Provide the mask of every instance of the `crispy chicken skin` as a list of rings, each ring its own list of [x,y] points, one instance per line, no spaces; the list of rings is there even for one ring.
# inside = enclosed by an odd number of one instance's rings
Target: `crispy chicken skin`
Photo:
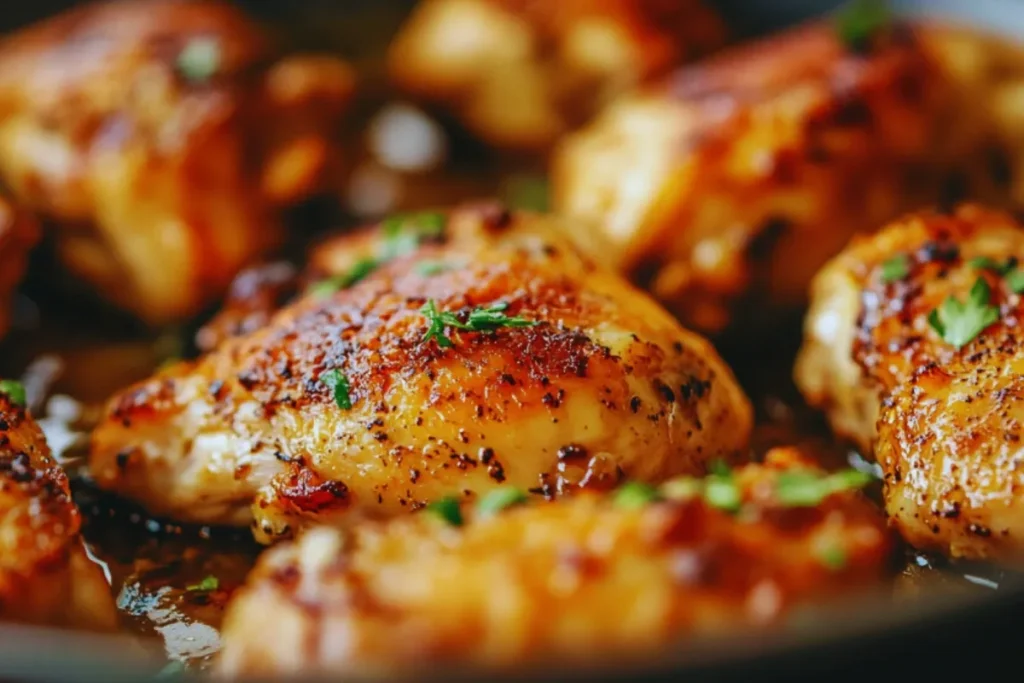
[[[795,605],[863,587],[883,578],[891,545],[881,513],[858,492],[831,494],[815,507],[785,508],[773,496],[780,474],[811,466],[786,448],[771,452],[765,465],[748,465],[732,473],[746,504],[737,516],[707,505],[700,496],[624,508],[607,494],[586,493],[562,500],[507,509],[494,516],[469,518],[462,527],[452,527],[428,512],[356,527],[350,533],[327,527],[311,529],[297,540],[267,551],[227,611],[218,670],[221,675],[242,676],[329,672],[385,673],[426,664],[454,663],[498,666],[547,657],[573,662],[592,658],[595,651],[639,654],[687,635],[714,633],[730,627],[776,623]]]
[[[828,24],[813,24],[731,49],[697,65],[685,67],[658,83],[615,101],[595,122],[563,142],[553,161],[553,199],[556,209],[602,230],[616,245],[620,267],[689,324],[711,334],[733,327],[737,319],[762,323],[777,311],[805,304],[807,284],[821,265],[842,248],[854,232],[873,229],[903,212],[934,202],[947,185],[942,176],[974,146],[972,135],[951,135],[948,124],[957,99],[944,71],[912,27],[897,26],[877,36],[869,51],[850,51]],[[973,130],[964,115],[955,123]]]
[[[922,214],[901,220],[873,237],[859,239],[823,269],[814,281],[812,303],[805,327],[805,341],[795,370],[797,382],[810,402],[824,409],[836,430],[875,454],[885,474],[885,506],[893,524],[913,546],[963,558],[1020,561],[1024,556],[1024,451],[1021,447],[1024,387],[1024,352],[1021,347],[1024,306],[1010,276],[982,268],[977,259],[987,258],[1004,270],[1024,259],[1024,230],[1009,216],[967,205],[952,215]],[[979,277],[988,283],[998,318],[960,349],[942,339],[927,318],[951,295],[964,303]]]
[[[725,33],[722,22],[701,0],[564,0],[554,3],[531,0],[426,0],[421,2],[390,48],[389,67],[393,79],[405,92],[449,108],[470,130],[491,145],[518,150],[546,152],[556,138],[585,121],[601,103],[624,88],[722,44]]]
[[[330,58],[297,56],[274,61],[275,51],[257,27],[227,3],[186,0],[147,0],[88,5],[29,28],[0,43],[0,175],[18,202],[37,212],[51,226],[56,250],[66,266],[112,302],[155,324],[193,315],[221,295],[240,268],[282,239],[279,213],[282,208],[319,190],[330,167],[341,156],[334,140],[340,117],[351,95],[354,77],[347,66]]]
[[[39,228],[35,219],[18,209],[0,193],[0,338],[7,332],[10,322],[10,302],[16,288],[25,274],[29,253],[39,240]]]
[[[567,230],[556,217],[510,213],[494,205],[475,205],[438,215],[443,231],[412,254],[392,260],[351,288],[303,297],[279,311],[259,331],[227,340],[198,361],[179,364],[113,398],[107,415],[92,434],[91,469],[99,485],[139,501],[156,513],[192,521],[253,526],[260,541],[289,535],[309,521],[341,522],[354,513],[377,518],[403,513],[447,494],[473,496],[504,483],[552,496],[574,488],[612,486],[620,474],[646,481],[702,471],[713,458],[745,458],[752,417],[748,400],[709,342],[685,330],[645,295],[580,255],[558,232]],[[491,332],[448,330],[449,349],[425,337],[431,324],[419,309],[430,299],[439,311],[466,314],[478,307],[508,304],[503,314],[536,323],[525,327],[498,326]],[[339,407],[337,396],[319,378],[334,369],[347,379],[350,409]],[[366,234],[351,237],[356,253],[368,243]]]
[[[102,572],[87,556],[79,532],[81,515],[71,499],[67,476],[52,457],[41,430],[24,408],[14,402],[5,394],[0,393],[0,619],[46,625],[106,630],[115,627],[116,621],[113,600]]]

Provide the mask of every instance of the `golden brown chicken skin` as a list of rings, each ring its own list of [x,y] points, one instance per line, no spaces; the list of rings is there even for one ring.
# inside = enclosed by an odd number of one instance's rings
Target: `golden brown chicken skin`
[[[947,187],[945,175],[975,149],[974,135],[953,135],[948,128],[958,100],[951,83],[916,29],[898,24],[877,33],[869,49],[855,51],[844,44],[831,24],[813,24],[723,52],[707,61],[681,69],[659,83],[617,100],[586,128],[565,140],[555,155],[552,187],[555,209],[593,224],[616,244],[620,267],[690,325],[713,334],[736,327],[737,320],[769,324],[779,310],[792,310],[805,303],[807,286],[814,273],[858,231],[873,229],[902,212],[935,202]],[[975,131],[967,112],[957,112],[956,125]]]
[[[186,0],[147,0],[89,5],[33,26],[0,43],[0,178],[9,185],[16,200],[39,214],[51,226],[56,250],[65,266],[112,302],[155,324],[198,313],[225,291],[233,276],[245,265],[281,241],[280,210],[320,189],[340,153],[333,138],[353,87],[350,68],[330,58],[298,56],[275,60],[276,52],[258,28],[228,3]]]
[[[903,219],[873,237],[857,240],[817,276],[795,379],[810,402],[824,409],[837,431],[872,449],[885,474],[885,506],[893,524],[913,546],[957,557],[1013,561],[1024,558],[1024,481],[1019,463],[1024,457],[1021,442],[1024,353],[1021,347],[1024,281],[1016,265],[1024,259],[1024,230],[1008,215],[968,206],[951,215],[923,214]]]
[[[52,457],[42,432],[23,406],[5,392],[11,389],[5,380],[0,386],[0,538],[0,619],[44,625],[107,630],[115,627],[116,621],[113,600],[102,572],[88,557],[79,534],[80,515],[71,498],[67,476]]]
[[[545,153],[556,138],[582,123],[612,94],[696,55],[705,53],[723,43],[724,27],[716,15],[699,0],[562,0],[554,4],[529,0],[427,0],[419,5],[390,48],[389,67],[393,79],[404,91],[447,108],[474,133],[493,146]]]
[[[842,489],[796,508],[785,494],[794,477],[820,477],[807,463],[784,448],[770,455],[765,465],[748,465],[718,480],[719,489],[735,492],[735,509],[723,510],[692,489],[693,480],[672,482],[662,488],[666,499],[589,493],[553,502],[510,507],[486,517],[463,505],[464,524],[456,527],[429,511],[345,531],[329,528],[311,529],[296,541],[267,551],[227,611],[217,672],[231,677],[350,672],[375,674],[448,663],[500,666],[548,658],[571,662],[585,662],[598,652],[640,655],[689,635],[716,633],[732,627],[778,623],[795,605],[860,589],[882,579],[891,545],[881,513],[858,492]]]
[[[0,193],[0,338],[7,332],[10,322],[10,302],[16,288],[25,274],[29,253],[39,240],[39,228],[35,219],[16,207]]]
[[[709,342],[685,330],[645,295],[582,256],[559,232],[568,229],[555,217],[512,213],[488,204],[414,218],[432,226],[430,237],[410,254],[390,260],[353,286],[315,290],[274,314],[267,325],[251,334],[230,338],[198,361],[179,364],[116,396],[92,437],[91,470],[99,485],[139,501],[158,514],[205,523],[252,524],[261,541],[291,534],[309,521],[340,522],[353,515],[385,517],[406,512],[445,495],[472,495],[508,483],[549,497],[581,487],[608,487],[624,476],[654,482],[676,474],[702,472],[711,459],[744,457],[752,421],[749,402]],[[386,222],[376,235],[381,251],[403,244],[410,225]],[[368,243],[365,234],[352,237],[355,254]],[[433,305],[434,319],[422,310]]]

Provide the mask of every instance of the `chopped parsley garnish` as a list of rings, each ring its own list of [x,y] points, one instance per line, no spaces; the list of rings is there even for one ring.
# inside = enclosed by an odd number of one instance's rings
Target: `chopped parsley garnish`
[[[220,67],[221,59],[221,47],[217,38],[207,37],[193,39],[182,49],[177,58],[176,65],[179,72],[189,81],[196,83],[205,82],[215,75]]]
[[[355,262],[347,272],[314,283],[308,288],[307,293],[317,296],[326,296],[350,287],[357,283],[369,275],[382,264],[374,257],[365,257]]]
[[[928,323],[946,342],[960,349],[975,338],[987,327],[998,321],[999,317],[998,309],[990,304],[991,291],[984,277],[979,277],[973,285],[966,302],[962,302],[952,296],[947,297],[940,306],[929,314]]]
[[[446,333],[446,328],[477,332],[492,332],[502,327],[528,327],[540,324],[536,321],[531,321],[518,316],[508,316],[503,313],[509,305],[505,302],[499,302],[487,307],[478,307],[469,312],[465,323],[454,313],[437,310],[435,301],[431,299],[421,307],[420,312],[426,317],[430,324],[422,340],[422,344],[434,339],[441,348],[450,348],[454,343]]]
[[[433,260],[426,260],[416,263],[414,269],[418,274],[424,276],[430,276],[442,273],[452,269],[456,266],[452,263],[447,261]]]
[[[427,505],[426,511],[453,526],[461,526],[463,523],[463,518],[459,501],[453,497],[446,497]]]
[[[27,400],[26,391],[22,383],[15,380],[5,379],[0,381],[0,393],[6,394],[12,402],[22,407],[27,406]]]
[[[892,20],[892,14],[885,0],[854,0],[836,16],[836,30],[840,39],[850,49],[856,51],[862,51],[870,47],[872,41],[879,32],[889,26]]]
[[[907,255],[901,254],[889,259],[881,264],[881,270],[882,281],[887,284],[891,284],[905,278],[910,271],[910,261]]]
[[[444,214],[432,212],[424,212],[415,214],[406,214],[391,217],[382,222],[382,228],[384,235],[384,240],[379,251],[378,259],[382,262],[386,262],[412,253],[424,242],[443,238],[446,222]]]
[[[1018,294],[1024,293],[1024,270],[1016,269],[1005,276],[1005,280],[1008,287],[1013,293]]]
[[[686,501],[703,495],[704,488],[703,484],[700,480],[693,477],[678,477],[664,483],[660,488],[661,495],[669,500],[676,501]]]
[[[376,250],[376,255],[362,257],[345,272],[312,284],[307,291],[309,295],[325,296],[350,287],[364,279],[389,261],[411,254],[425,241],[443,237],[446,222],[445,215],[438,213],[420,213],[395,216],[384,220],[381,225],[383,237]]]
[[[491,491],[480,500],[477,505],[477,512],[483,516],[491,516],[509,507],[523,503],[528,500],[527,494],[521,490],[513,487],[503,487]]]
[[[830,474],[824,474],[813,471],[793,471],[780,473],[775,484],[775,497],[778,502],[787,507],[813,507],[818,505],[829,496],[835,493],[863,488],[873,479],[871,475],[855,469],[849,469]]]
[[[847,556],[843,547],[834,543],[821,548],[817,553],[818,560],[827,568],[833,571],[838,571],[844,569],[847,563]]]
[[[339,408],[346,409],[351,409],[352,405],[350,394],[350,385],[348,377],[337,369],[332,369],[321,374],[320,381],[327,385],[333,392],[335,402]]]
[[[709,505],[722,510],[732,512],[738,511],[742,503],[742,494],[730,471],[725,463],[719,462],[712,465],[712,472],[704,480],[704,498]]]
[[[193,592],[209,592],[218,590],[219,586],[219,579],[213,575],[208,575],[199,582],[199,583],[187,586],[187,590]]]
[[[987,256],[983,256],[973,258],[968,261],[968,265],[977,270],[986,270],[991,271],[1000,275],[1004,275],[1012,271],[1015,267],[1015,261],[1009,260],[1002,264]]]
[[[639,509],[659,499],[660,495],[657,489],[645,483],[637,481],[632,481],[626,483],[618,489],[614,497],[613,503],[617,507],[625,509]]]

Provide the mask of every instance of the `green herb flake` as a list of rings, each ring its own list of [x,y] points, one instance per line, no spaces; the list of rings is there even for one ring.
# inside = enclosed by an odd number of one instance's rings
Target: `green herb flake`
[[[613,499],[613,503],[616,507],[624,509],[640,509],[660,499],[660,495],[657,489],[645,483],[637,481],[632,481],[626,483],[617,490]]]
[[[191,592],[210,592],[218,590],[219,586],[219,579],[213,575],[208,575],[199,582],[199,583],[187,586],[187,590]]]
[[[704,497],[707,503],[713,507],[729,512],[734,512],[739,510],[742,504],[742,493],[736,483],[731,476],[727,477],[712,474],[706,478],[704,486]]]
[[[426,511],[443,521],[452,526],[460,526],[464,523],[459,500],[453,497],[446,497],[429,504],[426,508]]]
[[[519,489],[514,487],[501,487],[491,491],[480,500],[477,505],[477,512],[482,516],[492,516],[507,508],[524,503],[528,501],[528,497],[526,493]]]
[[[959,349],[974,339],[985,329],[999,320],[998,309],[990,304],[991,291],[984,277],[979,277],[974,284],[965,303],[952,296],[947,297],[940,306],[929,314],[928,323],[940,336],[943,340]]]
[[[869,48],[874,38],[892,23],[892,14],[886,0],[853,0],[837,15],[835,27],[838,35],[842,42],[851,50],[860,52]]]
[[[339,408],[347,410],[352,408],[352,404],[350,394],[350,383],[347,376],[337,369],[332,369],[321,374],[319,379],[332,390],[335,402]]]
[[[830,474],[824,474],[810,470],[784,472],[779,475],[775,485],[775,497],[779,504],[788,507],[815,507],[831,495],[839,492],[860,489],[873,480],[872,476],[854,468]]]
[[[1024,271],[1019,269],[1015,269],[1006,275],[1005,280],[1007,286],[1013,293],[1018,294],[1024,293]]]
[[[414,269],[418,275],[427,277],[446,272],[454,268],[454,264],[450,262],[437,260],[425,260],[415,264]]]
[[[219,41],[211,36],[191,39],[178,55],[176,63],[178,71],[189,81],[195,83],[201,83],[207,81],[215,75],[220,67],[221,61],[221,46]]]
[[[4,394],[14,403],[22,407],[27,406],[27,399],[25,387],[21,382],[14,380],[4,379],[0,381],[0,393]]]
[[[910,273],[910,261],[906,254],[900,254],[889,259],[881,264],[881,273],[882,281],[887,284],[891,284],[902,280]]]
[[[693,477],[678,477],[665,482],[660,488],[660,493],[665,499],[673,501],[687,501],[701,496],[704,490],[704,486],[702,481]]]
[[[421,341],[422,344],[434,339],[441,348],[453,347],[453,341],[446,335],[446,328],[450,328],[474,332],[492,332],[503,327],[531,327],[540,323],[536,321],[531,321],[518,316],[507,316],[504,312],[509,305],[503,301],[486,307],[478,307],[469,312],[466,322],[462,322],[455,313],[439,311],[435,301],[431,299],[421,307],[420,311],[430,323],[427,331]]]
[[[441,239],[444,235],[446,224],[446,218],[444,214],[432,212],[397,215],[384,220],[381,225],[384,236],[379,252],[379,260],[386,262],[413,253],[424,242]]]
[[[155,676],[155,680],[165,680],[181,678],[186,671],[186,665],[180,660],[172,660],[165,665]]]
[[[1009,272],[1013,269],[1013,263],[1009,261],[1003,264],[1000,264],[992,258],[985,256],[972,258],[968,262],[969,266],[977,270],[987,270],[998,274],[1003,275]]]
[[[816,555],[821,564],[832,571],[839,571],[845,568],[848,560],[847,555],[844,549],[841,545],[835,543],[831,543],[819,549]]]

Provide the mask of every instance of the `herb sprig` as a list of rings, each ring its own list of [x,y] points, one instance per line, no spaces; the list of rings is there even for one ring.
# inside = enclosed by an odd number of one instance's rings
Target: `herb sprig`
[[[336,404],[339,408],[347,410],[352,408],[352,402],[350,392],[351,389],[349,380],[347,376],[337,369],[333,369],[327,371],[320,375],[320,380],[332,390],[334,399]]]
[[[887,284],[891,284],[905,278],[910,273],[910,258],[905,254],[899,254],[882,263],[881,268],[882,281]]]
[[[220,585],[218,577],[212,575],[208,575],[202,579],[199,583],[187,586],[187,590],[191,592],[210,592],[218,590]]]
[[[413,253],[425,242],[441,239],[444,235],[446,220],[444,214],[433,212],[397,215],[384,220],[381,225],[382,238],[376,247],[373,255],[365,256],[354,263],[347,271],[312,284],[306,292],[318,296],[326,296],[350,287],[359,282],[390,261]]]
[[[861,52],[870,48],[873,40],[879,32],[890,26],[893,16],[886,0],[853,0],[836,16],[835,28],[840,39],[850,50]]]
[[[491,491],[481,498],[477,505],[476,509],[478,514],[485,517],[492,516],[500,512],[505,509],[527,502],[528,498],[527,494],[520,489],[506,486],[498,488]]]
[[[27,406],[27,397],[25,388],[23,384],[16,380],[4,379],[0,381],[0,393],[6,394],[12,402],[22,407]]]
[[[940,336],[944,341],[960,349],[974,339],[985,329],[999,320],[999,310],[990,303],[991,293],[990,287],[984,277],[978,277],[971,289],[967,300],[962,302],[953,296],[949,296],[935,309],[928,315],[928,323]]]
[[[425,511],[452,526],[462,526],[464,521],[459,500],[453,497],[445,497],[431,503],[426,507]]]
[[[446,332],[448,328],[474,332],[489,333],[503,327],[523,328],[538,325],[539,321],[531,321],[519,316],[508,316],[504,312],[508,307],[508,302],[498,302],[489,306],[476,308],[470,311],[464,323],[456,313],[438,310],[436,302],[431,298],[421,307],[420,312],[429,321],[429,326],[420,343],[426,343],[433,339],[442,348],[450,348],[455,344]]]

